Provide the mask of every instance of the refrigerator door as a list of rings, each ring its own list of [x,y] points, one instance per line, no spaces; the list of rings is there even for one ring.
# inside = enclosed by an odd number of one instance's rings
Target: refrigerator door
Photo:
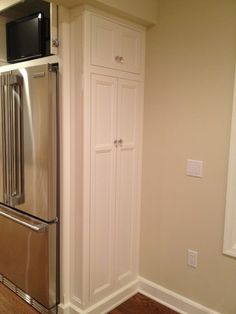
[[[57,266],[56,261],[56,231],[57,223],[48,224],[32,218],[26,215],[17,213],[16,211],[0,205],[0,250],[1,254],[0,263],[0,281],[11,289],[41,312],[45,312],[41,309],[41,305],[48,309],[55,307],[57,302],[56,297],[56,288],[57,284],[56,279]]]
[[[1,132],[2,142],[0,156],[0,175],[3,179],[0,185],[0,202],[7,204],[33,216],[48,222],[54,221],[57,216],[57,104],[57,83],[56,66],[41,65],[32,67],[24,68],[2,75],[1,92]]]

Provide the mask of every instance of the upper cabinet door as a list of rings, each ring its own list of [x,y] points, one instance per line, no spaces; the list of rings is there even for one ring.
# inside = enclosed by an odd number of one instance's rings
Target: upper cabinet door
[[[140,73],[141,71],[141,34],[139,31],[126,27],[120,26],[119,29],[118,37],[115,43],[116,45],[116,51],[118,52],[119,60],[117,57],[117,65],[121,71],[122,70],[134,73]]]
[[[105,19],[96,16],[92,16],[92,31],[91,42],[92,40],[91,47],[91,62],[93,65],[97,65],[112,68],[117,68],[117,63],[115,59],[116,56],[115,45],[117,34],[116,35],[117,29],[117,25]]]
[[[91,61],[92,65],[100,66],[124,71],[134,73],[140,73],[141,69],[141,32],[128,27],[122,26],[107,19],[95,16],[92,16],[91,56]]]

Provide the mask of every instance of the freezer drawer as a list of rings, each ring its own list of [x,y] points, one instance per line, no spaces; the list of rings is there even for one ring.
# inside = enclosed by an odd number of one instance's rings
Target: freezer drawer
[[[56,243],[57,223],[48,224],[32,218],[24,214],[21,214],[0,204],[0,279],[9,281],[43,306],[49,309],[55,306],[57,302],[57,264]]]

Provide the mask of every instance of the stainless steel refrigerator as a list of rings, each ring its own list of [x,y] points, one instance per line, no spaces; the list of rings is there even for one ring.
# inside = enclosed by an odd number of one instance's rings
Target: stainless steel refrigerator
[[[58,158],[59,154],[58,145],[58,119],[57,96],[57,64],[42,65],[24,68],[0,74],[1,91],[0,106],[0,282],[7,286],[41,313],[56,313],[59,300],[59,207],[58,193],[59,189]]]

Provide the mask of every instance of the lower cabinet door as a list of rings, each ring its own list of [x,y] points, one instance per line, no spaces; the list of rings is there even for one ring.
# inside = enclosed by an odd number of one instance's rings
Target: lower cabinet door
[[[139,179],[138,174],[138,161],[139,151],[138,140],[140,136],[140,108],[141,100],[139,82],[100,75],[92,75],[91,92],[91,157],[90,226],[90,303],[100,300],[119,288],[131,282],[136,277],[137,250],[138,198]]]
[[[137,232],[138,216],[138,190],[139,186],[138,171],[139,141],[141,125],[140,124],[141,100],[139,82],[130,80],[118,79],[118,94],[117,117],[117,133],[118,143],[116,159],[117,168],[116,173],[116,196],[115,219],[115,259],[114,275],[117,285],[120,287],[130,282],[135,276],[137,271],[136,267],[137,261],[137,242],[138,236]]]
[[[116,138],[116,114],[117,92],[117,79],[111,77],[100,75],[93,75],[91,83],[91,187],[90,196],[91,194],[90,207],[90,299],[94,302],[104,297],[111,291],[113,284],[114,244],[114,221],[115,199],[116,143],[114,142]]]
[[[49,309],[55,306],[57,302],[56,275],[57,268],[56,259],[56,232],[57,224],[47,224],[19,213],[14,210],[6,208],[0,205],[0,278],[1,282],[7,286],[28,302],[31,303],[37,301],[33,306],[37,308],[37,303]]]

